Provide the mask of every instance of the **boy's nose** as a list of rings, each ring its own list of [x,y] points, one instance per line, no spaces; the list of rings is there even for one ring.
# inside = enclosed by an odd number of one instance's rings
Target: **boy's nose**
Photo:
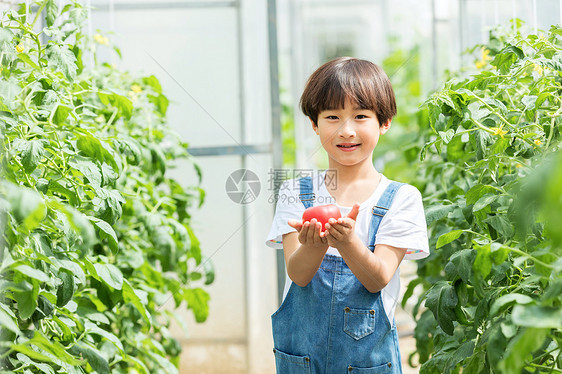
[[[347,137],[354,136],[355,132],[351,119],[346,119],[343,123],[340,128],[339,134],[343,137]]]

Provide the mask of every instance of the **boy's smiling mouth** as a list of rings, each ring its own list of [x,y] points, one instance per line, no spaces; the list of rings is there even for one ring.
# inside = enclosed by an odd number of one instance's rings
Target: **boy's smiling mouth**
[[[340,143],[342,144],[337,144],[337,147],[342,149],[345,150],[351,150],[356,148],[361,145],[358,143]]]

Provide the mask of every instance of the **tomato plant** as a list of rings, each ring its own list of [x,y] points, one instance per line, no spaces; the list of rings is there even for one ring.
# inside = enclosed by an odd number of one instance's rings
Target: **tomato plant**
[[[476,70],[456,74],[425,101],[424,108],[429,116],[429,125],[420,128],[422,136],[418,145],[423,162],[419,166],[414,183],[424,194],[432,255],[418,263],[417,278],[408,285],[403,305],[419,286],[423,292],[414,310],[417,321],[415,332],[418,359],[422,363],[420,373],[512,373],[562,372],[562,310],[562,240],[560,230],[562,219],[562,203],[560,189],[562,182],[562,156],[560,148],[560,128],[562,121],[562,28],[553,25],[549,32],[539,35],[506,34],[499,29],[491,33],[490,44],[474,49],[483,51]]]
[[[303,221],[310,221],[314,218],[322,224],[321,232],[325,232],[325,224],[328,223],[330,218],[338,219],[341,218],[341,213],[339,209],[335,204],[324,205],[314,206],[306,209],[303,213],[302,217]]]
[[[200,323],[208,314],[209,295],[204,289],[214,278],[212,267],[203,265],[199,243],[190,226],[190,208],[203,202],[204,192],[200,187],[201,172],[194,162],[199,179],[187,188],[165,174],[178,159],[190,159],[186,146],[166,124],[167,99],[155,76],[135,76],[96,59],[98,48],[110,48],[109,39],[99,34],[90,37],[82,31],[88,13],[77,1],[58,10],[56,0],[35,1],[37,16],[28,23],[24,4],[19,10],[6,13],[0,22],[0,177],[0,275],[0,368],[3,372],[86,373],[177,373],[181,347],[168,330],[172,321],[184,322],[165,303],[172,298],[177,309],[184,301]],[[46,27],[37,32],[34,24],[45,12]]]

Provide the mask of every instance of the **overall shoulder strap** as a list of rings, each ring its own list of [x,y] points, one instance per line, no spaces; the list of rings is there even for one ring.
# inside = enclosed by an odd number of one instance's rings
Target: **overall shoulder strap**
[[[315,199],[315,196],[313,192],[312,177],[308,176],[299,179],[300,187],[300,191],[299,198],[306,208],[312,207]]]
[[[376,205],[372,209],[372,216],[369,229],[369,244],[368,248],[372,251],[374,250],[375,241],[377,232],[381,221],[390,208],[397,191],[405,184],[400,182],[391,181],[390,185],[386,188]]]

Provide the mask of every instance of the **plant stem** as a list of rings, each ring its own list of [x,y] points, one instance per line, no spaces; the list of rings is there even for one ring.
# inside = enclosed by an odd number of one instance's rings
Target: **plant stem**
[[[41,5],[38,11],[37,12],[36,16],[34,20],[30,26],[31,31],[32,30],[39,17],[41,14],[47,3],[47,0],[45,0]]]
[[[551,372],[556,371],[554,372],[562,373],[562,370],[553,367],[543,366],[545,365],[540,365],[532,363],[529,363],[530,366],[540,369],[547,369]]]
[[[504,247],[512,252],[519,254],[532,260],[537,263],[550,269],[554,269],[554,267],[542,261],[531,255],[516,248],[513,248],[508,246],[504,246]]]
[[[478,121],[472,118],[471,117],[471,121],[475,124],[477,125],[477,127],[493,135],[495,135],[495,132],[489,128],[483,125]]]

